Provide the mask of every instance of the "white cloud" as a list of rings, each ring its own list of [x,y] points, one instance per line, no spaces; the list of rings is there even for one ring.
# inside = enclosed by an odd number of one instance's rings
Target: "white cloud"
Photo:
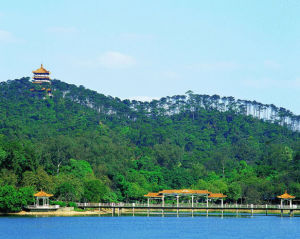
[[[15,42],[17,41],[15,37],[14,37],[12,33],[4,30],[0,30],[0,42],[4,42],[8,43]]]
[[[51,27],[47,29],[47,32],[51,33],[60,34],[73,34],[79,32],[77,28],[73,27]]]
[[[222,61],[218,62],[202,63],[193,64],[188,66],[188,69],[204,71],[230,71],[238,69],[240,66],[240,65],[234,62],[228,61]]]
[[[133,66],[136,65],[136,61],[134,57],[120,53],[121,52],[112,51],[108,51],[99,56],[96,63],[97,64],[103,67],[113,69],[128,68]]]

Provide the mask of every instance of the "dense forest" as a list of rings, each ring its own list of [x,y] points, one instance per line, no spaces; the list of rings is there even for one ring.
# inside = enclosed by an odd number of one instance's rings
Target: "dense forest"
[[[253,102],[236,100],[232,97],[197,95],[190,91],[184,95],[163,98],[149,102],[122,100],[56,80],[52,82],[53,98],[45,97],[43,92],[30,92],[31,83],[29,78],[0,82],[0,210],[8,210],[4,197],[10,192],[17,198],[27,198],[27,202],[19,202],[18,207],[9,210],[15,211],[31,200],[30,196],[33,191],[44,190],[55,195],[53,200],[72,202],[107,202],[144,200],[143,195],[150,191],[156,192],[163,189],[178,189],[183,188],[206,189],[213,192],[221,192],[228,195],[227,202],[259,203],[274,202],[275,196],[286,191],[300,198],[300,146],[299,117],[284,109]]]

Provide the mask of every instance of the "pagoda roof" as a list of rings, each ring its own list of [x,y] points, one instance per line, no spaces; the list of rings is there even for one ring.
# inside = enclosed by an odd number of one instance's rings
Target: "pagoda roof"
[[[42,66],[38,69],[34,71],[32,71],[32,73],[39,74],[50,74],[50,71],[47,71],[43,66],[43,64],[40,65]]]
[[[211,194],[207,197],[210,198],[223,198],[227,197],[227,196],[221,193],[209,193]]]
[[[281,195],[277,196],[277,198],[284,199],[294,199],[295,197],[296,196],[289,195],[286,190],[285,193]]]
[[[37,192],[39,193],[34,194],[35,197],[52,197],[53,195],[54,194],[49,194],[41,190],[42,191]]]
[[[200,190],[184,189],[180,189],[178,190],[165,190],[158,192],[161,194],[208,194],[211,193],[207,190]]]
[[[144,195],[144,197],[161,197],[163,196],[158,193],[149,192],[148,194]]]

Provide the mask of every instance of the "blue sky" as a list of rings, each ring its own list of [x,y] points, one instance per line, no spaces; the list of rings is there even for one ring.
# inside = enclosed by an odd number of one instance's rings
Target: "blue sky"
[[[300,4],[299,0],[212,0],[208,1],[194,0],[185,1],[181,0],[121,1],[104,1],[98,0],[72,1],[62,0],[36,1],[32,0],[22,1],[1,1],[0,14],[0,80],[4,81],[31,75],[31,71],[39,67],[40,62],[52,72],[52,77],[66,82],[84,86],[105,94],[125,98],[147,99],[185,93],[188,89],[199,94],[218,94],[222,96],[232,96],[236,98],[254,100],[287,108],[300,115],[300,20],[299,16]]]

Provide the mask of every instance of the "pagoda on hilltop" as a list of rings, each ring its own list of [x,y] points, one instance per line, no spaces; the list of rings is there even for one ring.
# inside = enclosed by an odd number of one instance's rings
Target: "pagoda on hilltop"
[[[32,81],[33,85],[34,83],[34,88],[30,89],[30,91],[45,92],[50,97],[52,97],[51,82],[50,75],[50,71],[46,70],[43,66],[43,64],[40,65],[42,66],[38,69],[32,72],[34,75]]]

